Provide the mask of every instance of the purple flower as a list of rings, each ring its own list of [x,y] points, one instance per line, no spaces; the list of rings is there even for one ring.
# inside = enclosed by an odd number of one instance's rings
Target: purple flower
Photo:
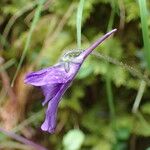
[[[61,98],[67,89],[68,89],[84,61],[89,54],[102,42],[113,33],[116,32],[116,28],[97,40],[97,41],[84,51],[80,51],[76,50],[74,51],[70,51],[64,54],[59,63],[51,67],[46,68],[39,71],[30,73],[26,76],[25,81],[25,83],[33,85],[41,88],[45,97],[45,99],[42,104],[44,105],[48,102],[48,107],[46,113],[46,117],[44,122],[41,127],[42,130],[52,133],[55,131],[56,124],[56,120],[58,105],[61,99]]]

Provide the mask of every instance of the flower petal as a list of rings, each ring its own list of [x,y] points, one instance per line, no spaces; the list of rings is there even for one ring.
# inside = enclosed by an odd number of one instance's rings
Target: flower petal
[[[49,84],[62,83],[66,83],[68,81],[68,77],[66,72],[62,66],[60,65],[52,67],[50,67],[45,69],[39,70],[41,71],[33,72],[28,74],[25,79],[25,83],[30,84],[36,86],[41,86]]]
[[[42,103],[42,105],[44,105],[54,97],[55,97],[55,96],[59,91],[63,84],[49,84],[51,85],[47,85],[41,86],[41,88],[45,97],[45,99]]]
[[[59,103],[58,100],[52,99],[53,100],[49,101],[48,106],[46,113],[46,117],[44,122],[41,127],[41,128],[43,131],[47,131],[51,133],[53,133],[55,131],[56,121],[57,112],[58,104]]]
[[[46,113],[46,117],[44,122],[41,127],[41,128],[43,131],[47,131],[51,133],[53,133],[55,130],[56,124],[56,120],[58,105],[60,101],[62,96],[69,86],[70,84],[70,82],[67,83],[62,85],[59,92],[57,93],[55,97],[50,100],[52,101],[49,101],[48,106]]]

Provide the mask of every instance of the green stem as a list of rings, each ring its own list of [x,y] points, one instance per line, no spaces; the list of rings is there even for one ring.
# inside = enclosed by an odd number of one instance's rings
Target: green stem
[[[0,65],[0,71],[1,73],[4,69],[5,70],[15,64],[15,60],[13,59],[11,59],[8,61],[4,64],[3,63],[1,67]]]
[[[142,97],[143,96],[146,85],[145,81],[142,80],[140,84],[140,87],[139,87],[137,95],[132,109],[132,112],[135,113],[137,112],[141,101]]]
[[[84,4],[84,0],[80,0],[77,11],[76,27],[77,31],[76,29],[77,33],[77,45],[80,50],[81,47],[81,33],[82,21],[82,17]]]
[[[150,80],[146,75],[142,74],[142,72],[133,67],[126,64],[117,60],[117,59],[111,57],[107,55],[105,55],[101,53],[94,51],[91,53],[98,58],[103,60],[105,61],[121,67],[126,70],[130,72],[133,76],[137,77],[137,78],[142,80],[146,82],[145,83],[149,86],[150,86]]]
[[[149,44],[150,46],[148,27],[148,13],[146,5],[146,0],[138,0],[140,9],[140,15],[141,19],[142,31],[144,46],[144,53],[147,64],[147,66],[150,70],[150,48]]]
[[[109,74],[109,72],[107,72],[106,81],[106,88],[107,94],[108,104],[110,111],[110,115],[112,122],[114,120],[115,116],[115,110],[113,96],[112,88],[111,83],[111,78]]]
[[[149,39],[148,26],[148,16],[147,18],[148,14],[146,4],[146,0],[138,0],[139,4],[140,11],[141,23],[142,27],[142,31],[144,46],[144,53],[148,69],[150,69],[150,49],[149,47],[150,43]],[[132,112],[136,114],[138,110],[140,103],[142,99],[142,95],[143,96],[146,85],[145,81],[142,80],[140,84],[140,87],[139,87],[137,95],[132,109]]]
[[[110,112],[111,121],[114,123],[115,113],[115,109],[113,97],[113,93],[111,83],[111,73],[109,72],[110,68],[109,62],[108,64],[107,62],[107,67],[106,82],[106,90],[107,94],[108,104]],[[111,13],[109,21],[107,30],[111,30],[114,22],[115,12],[114,11],[114,7]]]

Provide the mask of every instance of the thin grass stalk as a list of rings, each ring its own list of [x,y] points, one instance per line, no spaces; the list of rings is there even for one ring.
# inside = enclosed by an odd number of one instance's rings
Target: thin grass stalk
[[[146,0],[138,0],[139,4],[140,12],[141,21],[142,29],[142,33],[144,45],[144,54],[147,65],[147,68],[150,69],[150,46],[148,27],[148,21],[147,23],[148,17],[148,13],[146,5]],[[132,112],[135,113],[137,112],[141,101],[142,100],[142,96],[143,96],[146,85],[145,81],[141,81],[137,94],[136,98],[133,105]]]
[[[9,68],[10,67],[15,64],[15,60],[14,59],[10,59],[10,60],[0,66],[0,72],[1,72]]]
[[[142,80],[139,87],[136,97],[136,98],[133,105],[132,112],[135,113],[137,112],[141,101],[146,87],[146,85],[145,81]]]
[[[84,4],[84,0],[80,0],[77,10],[76,26],[77,31],[76,29],[77,32],[76,35],[77,33],[77,45],[80,50],[81,46],[81,33],[82,21],[82,17]]]
[[[30,28],[29,32],[25,45],[23,52],[21,56],[20,61],[18,65],[17,69],[13,78],[11,85],[12,87],[14,84],[14,82],[18,74],[22,64],[27,52],[30,45],[33,32],[40,17],[40,15],[42,11],[42,7],[45,1],[46,0],[39,0],[38,6],[35,12],[35,14],[33,20],[31,24],[31,28]]]
[[[3,48],[4,47],[9,47],[10,45],[5,37],[0,33],[0,43],[2,46],[2,50]]]
[[[37,1],[33,1],[33,2],[26,5],[15,13],[9,20],[5,28],[4,29],[3,35],[5,39],[6,37],[7,39],[7,37],[9,33],[11,28],[17,19],[23,14],[28,11],[32,9],[37,5]]]
[[[111,72],[109,71],[110,65],[108,61],[107,63],[107,67],[106,80],[105,78],[106,84],[106,89],[107,95],[108,105],[109,107],[111,120],[114,125],[115,115],[115,110],[114,101],[112,88],[111,79]],[[114,5],[112,1],[112,10],[109,21],[108,25],[107,30],[108,31],[112,29],[114,22],[114,18],[115,16]]]
[[[105,60],[105,61],[113,64],[119,66],[124,69],[131,73],[132,75],[137,77],[137,78],[142,80],[146,82],[145,83],[149,86],[150,86],[150,79],[148,77],[141,73],[142,72],[138,70],[133,67],[128,65],[124,63],[119,61],[116,59],[104,54],[103,54],[95,51],[91,53],[99,59]]]
[[[141,21],[142,31],[144,46],[144,54],[148,69],[150,69],[150,42],[149,37],[148,22],[148,13],[146,5],[146,0],[138,0],[139,4],[140,12]]]

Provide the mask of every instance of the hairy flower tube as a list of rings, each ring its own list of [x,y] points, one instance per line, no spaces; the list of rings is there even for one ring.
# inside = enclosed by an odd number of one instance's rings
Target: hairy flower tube
[[[90,47],[83,51],[79,51],[75,50],[66,52],[61,59],[56,65],[43,69],[39,71],[30,73],[26,76],[25,81],[25,83],[33,85],[41,88],[45,97],[45,99],[42,104],[44,105],[48,103],[48,107],[46,111],[46,115],[45,120],[41,127],[42,130],[47,132],[52,133],[55,131],[58,105],[61,99],[61,98],[65,92],[69,87],[74,79],[80,68],[87,56],[101,43],[112,34],[117,31],[115,29],[107,33],[90,46]]]

